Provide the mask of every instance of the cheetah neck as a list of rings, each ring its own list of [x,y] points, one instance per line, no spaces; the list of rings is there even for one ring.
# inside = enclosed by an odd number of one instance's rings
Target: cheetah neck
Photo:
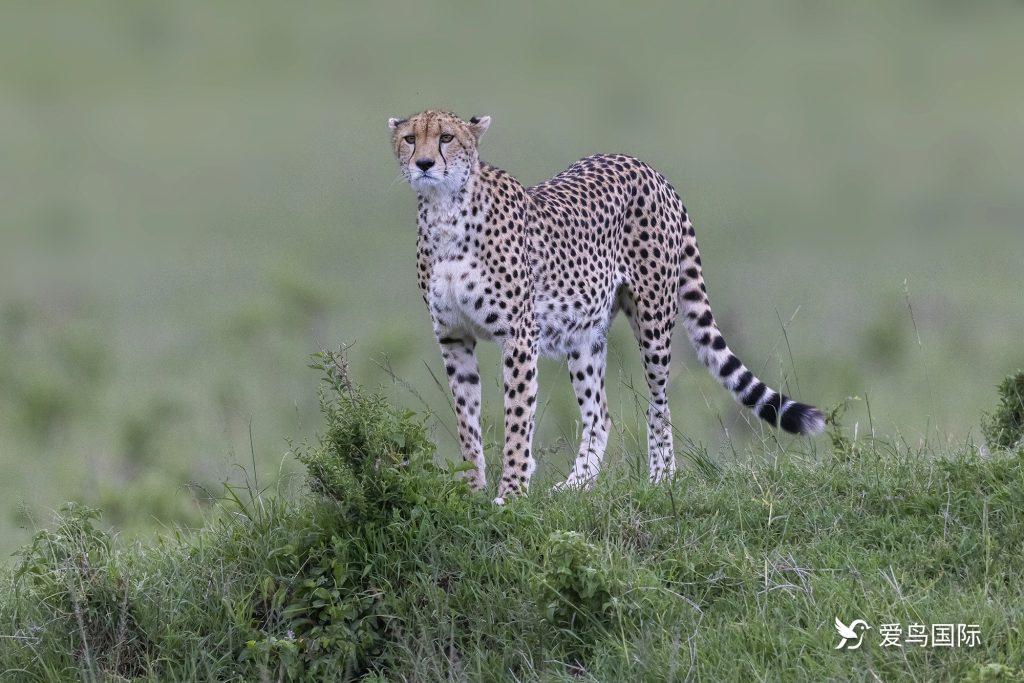
[[[439,192],[419,195],[419,228],[435,254],[443,258],[451,258],[463,251],[464,244],[468,238],[466,217],[478,186],[477,181],[477,173],[472,173],[462,187],[450,193]]]

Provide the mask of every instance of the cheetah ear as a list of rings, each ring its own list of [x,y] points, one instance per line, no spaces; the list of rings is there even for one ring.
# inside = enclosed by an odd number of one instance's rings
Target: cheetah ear
[[[408,119],[404,119],[392,117],[388,119],[388,125],[391,130],[395,130],[398,126],[405,122]]]
[[[491,122],[490,116],[473,116],[469,121],[471,130],[472,130],[477,140],[479,140],[488,129]]]

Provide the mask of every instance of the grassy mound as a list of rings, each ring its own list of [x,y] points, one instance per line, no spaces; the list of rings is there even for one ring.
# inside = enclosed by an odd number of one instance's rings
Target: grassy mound
[[[96,510],[66,506],[52,530],[41,531],[0,578],[0,680],[449,681],[568,680],[1021,680],[1024,667],[1024,454],[1005,453],[983,460],[969,453],[923,453],[902,445],[834,439],[835,453],[815,459],[780,452],[738,459],[719,468],[685,471],[670,485],[654,487],[621,472],[610,472],[591,493],[536,494],[500,508],[469,492],[452,470],[434,465],[433,447],[417,417],[333,377],[322,401],[327,427],[319,441],[296,450],[309,472],[309,492],[293,500],[261,496],[256,490],[230,490],[230,503],[200,531],[123,547],[98,526]],[[881,647],[877,629],[882,623],[921,624],[968,623],[981,627],[975,647]],[[837,651],[833,619],[865,619],[873,627],[859,651]]]

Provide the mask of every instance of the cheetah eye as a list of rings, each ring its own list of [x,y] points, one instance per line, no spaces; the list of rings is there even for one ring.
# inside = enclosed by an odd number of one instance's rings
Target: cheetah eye
[[[406,142],[410,144],[414,144],[415,142],[415,134],[411,134],[404,136],[405,143]]]
[[[451,134],[442,134],[440,137],[440,141],[443,143],[448,143],[452,141],[454,136]]]

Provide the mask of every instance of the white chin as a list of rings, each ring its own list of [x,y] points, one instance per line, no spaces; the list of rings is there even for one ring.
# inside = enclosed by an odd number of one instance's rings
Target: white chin
[[[422,193],[430,193],[439,191],[443,184],[441,180],[430,177],[418,177],[411,180],[410,184],[415,191]]]

